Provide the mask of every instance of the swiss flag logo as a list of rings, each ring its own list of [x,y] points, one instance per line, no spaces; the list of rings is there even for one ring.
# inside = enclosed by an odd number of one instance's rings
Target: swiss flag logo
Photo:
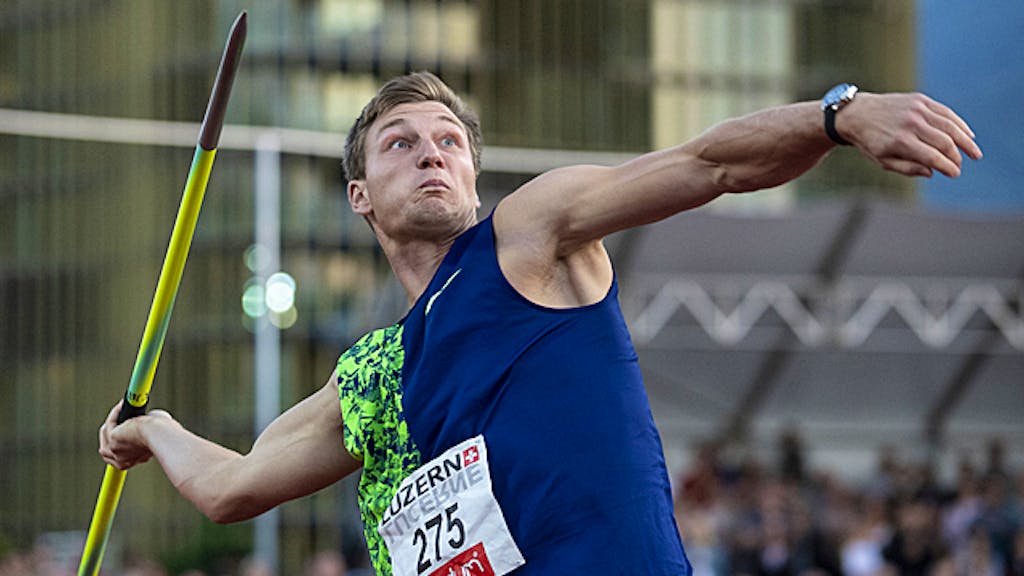
[[[481,542],[463,552],[433,572],[428,576],[495,576],[494,570],[487,556],[482,542]]]
[[[463,465],[466,466],[470,465],[478,461],[480,456],[478,448],[476,446],[472,446],[464,450],[463,455]]]

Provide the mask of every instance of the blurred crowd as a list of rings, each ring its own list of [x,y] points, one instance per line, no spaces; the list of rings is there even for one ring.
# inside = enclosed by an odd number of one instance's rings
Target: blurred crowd
[[[687,468],[674,481],[676,518],[696,576],[1024,576],[1024,470],[1012,470],[1006,465],[1004,443],[993,439],[984,452],[961,456],[953,481],[941,483],[930,467],[904,459],[892,448],[881,449],[874,473],[866,481],[856,484],[829,472],[811,471],[807,465],[800,434],[790,430],[780,436],[775,461],[766,464],[749,458],[737,461],[712,442],[696,448]],[[25,553],[10,553],[0,559],[0,576],[61,576],[74,574],[74,562],[54,558],[44,545]],[[372,576],[362,552],[357,562],[349,562],[339,551],[323,551],[305,561],[301,576]],[[215,572],[193,570],[175,576],[275,576],[254,558],[247,558]],[[150,560],[128,558],[118,573],[122,576],[172,576],[164,567]]]
[[[1007,470],[1002,442],[994,439],[976,463],[968,453],[961,457],[954,481],[942,486],[929,466],[901,460],[894,448],[881,449],[876,470],[870,479],[859,485],[841,481],[832,473],[807,471],[801,437],[789,430],[780,437],[776,461],[770,466],[749,459],[735,465],[725,464],[721,449],[712,443],[698,447],[689,467],[675,482],[676,515],[686,548],[697,575],[720,576],[1024,576],[1024,471]]]
[[[57,559],[43,546],[38,545],[29,553],[11,554],[0,560],[0,576],[71,576],[77,573],[77,562],[72,566],[68,562]],[[306,560],[300,576],[372,576],[372,570],[364,566],[352,567],[342,553],[334,550],[328,550],[316,553]],[[213,573],[196,569],[185,571],[175,576],[276,576],[265,564],[252,557],[246,557],[237,562],[232,562],[230,567]],[[117,572],[118,576],[172,576],[165,568],[155,561],[145,558],[129,558]],[[104,568],[101,573],[106,574],[114,574]]]

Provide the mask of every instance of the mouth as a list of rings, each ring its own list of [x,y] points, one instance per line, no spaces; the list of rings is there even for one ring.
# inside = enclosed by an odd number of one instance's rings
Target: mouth
[[[447,190],[451,187],[443,180],[439,179],[430,179],[421,183],[418,188],[421,190]]]

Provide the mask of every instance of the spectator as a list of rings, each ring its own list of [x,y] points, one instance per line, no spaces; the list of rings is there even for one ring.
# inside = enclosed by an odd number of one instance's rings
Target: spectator
[[[247,556],[240,561],[238,571],[239,576],[274,576],[269,566],[263,561],[253,556]]]
[[[831,541],[837,549],[841,546],[845,539],[852,531],[862,512],[857,495],[832,474],[822,473],[816,477],[817,497],[814,513],[816,521],[824,537]]]
[[[965,576],[1004,576],[1004,562],[999,553],[993,549],[991,539],[986,529],[979,523],[975,523],[970,529],[967,545],[957,551],[954,558],[957,574]]]
[[[1013,553],[1009,563],[1007,573],[1011,576],[1024,576],[1024,527],[1020,527],[1017,531],[1014,538]]]
[[[883,445],[879,450],[876,472],[867,489],[870,495],[877,498],[885,499],[894,495],[901,469],[897,449],[891,445]]]
[[[722,496],[723,487],[721,479],[718,446],[715,442],[703,442],[694,449],[696,453],[690,468],[680,476],[678,483],[679,488],[675,496],[675,514],[680,532],[695,574],[707,574],[711,576],[723,576],[729,572],[724,537],[728,515]]]
[[[679,524],[680,533],[695,575],[699,574],[711,576],[726,576],[728,572],[728,561],[725,544],[722,537],[724,529],[721,525],[721,520],[710,508],[684,509],[680,501],[677,505],[676,517]]]
[[[1001,558],[1009,560],[1012,553],[1012,541],[1021,523],[1020,515],[1015,502],[1009,498],[1008,486],[1004,476],[995,474],[986,476],[982,483],[982,503],[978,522],[985,528],[991,541],[992,547]]]
[[[791,426],[782,432],[778,440],[779,462],[779,472],[783,481],[799,485],[803,484],[805,477],[805,468],[803,442],[799,432],[795,426]]]
[[[989,440],[987,447],[987,462],[986,477],[1000,479],[1008,485],[1010,482],[1010,476],[1006,468],[1005,459],[1005,442],[1000,438],[996,437]]]
[[[717,445],[712,442],[704,442],[697,448],[694,460],[690,468],[682,477],[679,483],[680,488],[676,496],[676,501],[682,501],[687,511],[710,506],[714,503],[720,488],[719,483],[719,466]]]
[[[886,566],[883,556],[883,547],[893,538],[893,529],[889,519],[888,506],[883,499],[870,495],[859,496],[859,505],[855,507],[863,512],[855,521],[848,537],[841,550],[841,567],[845,576],[878,576]]]
[[[966,545],[971,528],[980,516],[982,508],[982,502],[977,479],[968,459],[964,458],[960,463],[956,497],[947,507],[943,514],[942,525],[944,541],[953,549],[959,549]]]
[[[927,576],[944,554],[936,527],[937,507],[933,501],[923,498],[902,500],[898,505],[896,530],[892,538],[882,551],[883,559],[902,576]]]
[[[347,564],[345,558],[339,551],[332,550],[318,552],[307,561],[303,572],[303,576],[347,576]]]
[[[162,566],[151,560],[143,558],[137,558],[127,561],[120,575],[125,576],[168,576],[167,572]]]
[[[809,503],[804,498],[794,498],[790,505],[789,519],[791,527],[790,531],[793,551],[791,563],[795,574],[800,575],[820,574],[837,576],[841,574],[839,563],[837,542],[828,535],[818,524]]]
[[[0,576],[34,576],[35,573],[32,567],[32,562],[29,555],[15,552],[5,556],[0,564]]]

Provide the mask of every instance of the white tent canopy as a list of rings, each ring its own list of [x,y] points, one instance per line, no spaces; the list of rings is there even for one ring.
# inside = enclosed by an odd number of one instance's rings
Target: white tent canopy
[[[778,431],[793,425],[801,431],[815,461],[852,476],[869,471],[879,445],[889,443],[921,457],[933,456],[947,464],[964,449],[979,450],[990,438],[1001,437],[1019,458],[1024,449],[1024,317],[1021,310],[1024,278],[1024,218],[963,218],[860,203],[815,205],[781,216],[739,217],[699,209],[620,236],[610,242],[622,288],[623,306],[639,353],[653,407],[672,463],[695,442],[718,437],[763,454],[774,446]]]

